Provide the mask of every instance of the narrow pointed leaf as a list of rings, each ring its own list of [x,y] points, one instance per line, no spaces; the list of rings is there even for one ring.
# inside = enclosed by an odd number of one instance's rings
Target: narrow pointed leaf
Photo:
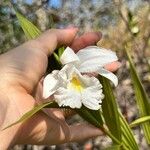
[[[121,127],[122,137],[123,145],[127,147],[128,150],[139,150],[138,146],[136,142],[132,131],[129,126],[127,122],[121,113],[120,114],[120,121]]]
[[[99,110],[89,110],[90,113],[92,113],[90,114],[94,116],[96,120],[100,123],[101,126],[103,126],[103,122],[104,124],[102,117],[101,111]]]
[[[145,116],[140,118],[139,118],[132,122],[130,125],[131,128],[146,122],[146,121],[150,121],[150,116]]]
[[[131,77],[132,79],[133,85],[134,87],[136,100],[139,111],[140,117],[149,116],[150,116],[150,99],[149,99],[147,94],[146,94],[145,90],[137,73],[134,65],[132,61],[131,57],[129,53],[126,48],[126,51],[128,59],[130,66]],[[146,122],[142,124],[143,129],[144,133],[146,139],[148,144],[150,144],[150,122]]]
[[[150,56],[149,58],[145,58],[146,60],[146,62],[148,67],[149,73],[150,71]]]
[[[108,80],[109,79],[103,78],[105,77],[100,77],[100,80],[103,86],[103,92],[105,96],[104,100],[103,98],[102,107],[103,114],[106,124],[108,127],[111,133],[120,141],[121,141],[121,129],[119,117],[118,108],[114,95],[112,91],[111,85],[110,84]]]
[[[31,110],[24,114],[20,119],[8,126],[3,129],[4,130],[8,128],[21,122],[24,122],[30,118],[37,113],[37,112],[46,107],[51,108],[57,108],[58,107],[56,103],[51,102],[47,102],[42,104],[41,104],[35,107]]]
[[[114,142],[120,145],[122,143],[114,136],[113,136],[109,130],[104,127],[106,126],[103,126],[103,120],[101,114],[101,113],[102,112],[98,111],[91,110],[83,106],[81,109],[76,109],[76,111],[82,118],[96,127],[100,129],[113,140],[116,141]],[[96,115],[95,113],[96,111]]]
[[[61,65],[61,63],[60,58],[63,53],[65,49],[64,47],[60,47],[57,51],[55,54],[55,52],[53,53],[55,58],[57,62]]]
[[[24,32],[28,40],[29,39],[33,39],[37,37],[41,34],[41,31],[33,24],[27,19],[19,13],[17,11],[16,13],[17,17]]]
[[[103,77],[101,77],[100,80],[102,82],[103,86],[104,93],[105,95],[105,100],[104,98],[103,103],[104,101],[106,102],[102,104],[103,112],[104,113],[105,111],[105,115],[103,114],[106,122],[107,119],[107,123],[106,123],[108,127],[111,132],[115,137],[118,136],[119,138],[118,140],[122,141],[123,148],[129,150],[138,150],[138,146],[136,142],[132,132],[128,124],[124,118],[121,114],[121,113],[117,111],[117,121],[112,119],[115,119],[111,117],[114,117],[116,114],[115,115],[113,111],[115,111],[114,109],[118,110],[118,107],[115,101],[115,98],[108,80]],[[117,132],[116,131],[121,134],[121,138],[120,140],[120,136],[117,135],[113,132]],[[120,129],[118,130],[116,129],[117,126]],[[118,122],[118,118],[119,116],[119,120]],[[113,122],[116,121],[116,123]],[[107,81],[105,81],[106,79]],[[115,126],[116,124],[116,127]]]
[[[94,114],[90,112],[92,111],[88,111],[90,110],[85,107],[83,105],[81,109],[76,109],[76,112],[84,119],[93,125],[99,128],[103,126],[103,122],[102,121],[101,123],[102,119],[100,119],[100,122],[96,119],[97,118],[92,115]],[[99,117],[101,117],[100,115]]]
[[[55,57],[56,61],[60,62],[59,56],[54,52],[53,55],[54,53],[54,59]]]
[[[58,53],[59,59],[63,53],[65,49],[64,47],[60,47],[58,50]]]

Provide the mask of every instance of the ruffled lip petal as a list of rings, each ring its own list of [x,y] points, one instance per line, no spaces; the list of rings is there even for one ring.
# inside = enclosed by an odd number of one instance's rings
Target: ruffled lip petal
[[[71,108],[78,108],[78,109],[82,107],[80,106],[82,106],[80,93],[78,93],[72,90],[66,89],[61,87],[61,89],[60,87],[54,95],[55,100],[61,108],[61,106],[69,106]]]
[[[108,79],[113,82],[113,83],[115,86],[115,88],[118,84],[118,79],[116,75],[109,71],[102,68],[100,68],[97,72],[102,76],[106,77]]]
[[[102,92],[102,86],[97,78],[93,77],[83,76],[84,83],[86,86],[86,87],[81,93],[82,97],[81,102],[82,100],[83,105],[92,110],[97,110],[101,108],[101,104],[102,100],[104,97],[103,93]]]
[[[64,65],[65,64],[78,62],[79,60],[79,58],[78,57],[70,47],[67,47],[60,58],[61,63]]]
[[[102,90],[92,92],[90,89],[86,89],[82,94],[82,101],[83,105],[90,109],[95,110],[97,110],[101,108],[101,105],[103,97],[104,97],[102,93]]]

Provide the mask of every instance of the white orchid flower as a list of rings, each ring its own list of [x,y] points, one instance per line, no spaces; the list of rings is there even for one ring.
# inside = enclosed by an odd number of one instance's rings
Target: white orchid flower
[[[57,70],[54,71],[50,74],[45,77],[43,84],[43,96],[44,98],[48,98],[49,96],[53,96],[55,101],[57,102],[59,106],[68,106],[72,108],[81,108],[82,104],[88,108],[93,110],[97,110],[100,109],[102,100],[104,97],[104,95],[102,93],[102,86],[97,78],[93,77],[90,77],[86,75],[82,75],[74,65],[70,64],[66,65],[59,71]]]
[[[61,57],[60,60],[63,65],[66,65],[59,71],[60,70],[55,70],[50,74],[45,77],[43,84],[43,96],[45,99],[51,96],[53,96],[55,101],[57,102],[59,106],[68,106],[72,108],[81,108],[82,104],[88,108],[93,110],[97,110],[100,109],[102,100],[104,96],[102,92],[102,86],[99,81],[98,79],[93,76],[91,77],[87,75],[84,74],[87,73],[97,73],[109,79],[113,82],[116,87],[118,83],[118,78],[112,73],[107,70],[103,69],[105,65],[118,60],[117,56],[116,56],[115,52],[94,46],[90,46],[80,50],[80,51],[75,54],[73,50],[71,48],[67,47]]]
[[[99,74],[107,78],[113,82],[116,87],[118,83],[118,78],[111,72],[105,69],[104,68],[105,65],[118,60],[116,53],[106,49],[97,47],[98,46],[89,46],[85,48],[80,50],[75,54],[73,50],[69,47],[66,48],[60,59],[61,63],[64,65],[68,64],[72,64],[82,73],[92,73],[94,72]]]

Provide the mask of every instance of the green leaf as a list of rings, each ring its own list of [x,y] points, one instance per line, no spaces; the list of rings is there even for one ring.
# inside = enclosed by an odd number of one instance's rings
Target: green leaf
[[[139,118],[132,122],[130,125],[131,128],[146,122],[146,121],[150,121],[150,116],[145,116],[140,118]]]
[[[93,114],[92,110],[90,110],[87,108],[83,106],[79,109],[75,109],[78,114],[84,119],[93,125],[99,128],[101,128],[103,125],[102,119],[97,119],[97,117],[100,118],[101,116],[102,115],[98,114],[100,116],[93,116]]]
[[[16,11],[16,15],[24,32],[28,40],[29,39],[33,39],[37,37],[41,34],[41,31],[33,24],[27,19],[19,13],[17,12]]]
[[[150,101],[145,91],[145,89],[144,89],[139,77],[136,71],[135,67],[133,63],[130,55],[127,49],[126,48],[126,52],[130,66],[130,68],[131,76],[135,92],[135,95],[137,104],[139,111],[140,117],[149,116],[150,116]],[[142,127],[143,127],[144,134],[148,144],[150,144],[150,122],[147,122],[143,123]]]
[[[56,54],[54,51],[54,56],[57,62],[61,65],[62,65],[60,61],[60,58],[63,53],[65,49],[64,47],[60,47],[56,52]]]
[[[150,71],[150,56],[149,58],[145,58],[146,63],[148,67],[149,73]]]
[[[136,142],[132,132],[128,124],[122,115],[118,110],[118,106],[117,106],[115,98],[108,80],[103,77],[100,77],[100,81],[102,82],[103,86],[104,93],[105,95],[105,99],[103,99],[102,107],[103,111],[103,115],[105,119],[107,125],[112,134],[121,142],[122,140],[122,145],[124,149],[131,150],[138,150],[138,146]],[[117,118],[112,118],[115,117]],[[119,118],[119,122],[118,120]],[[119,131],[118,129],[119,127]],[[121,138],[120,136],[121,134]],[[115,133],[116,132],[118,133]]]
[[[54,52],[53,55],[54,53],[54,59],[55,57],[56,61],[60,62],[59,56]]]
[[[95,110],[91,110],[83,106],[82,107],[81,109],[75,109],[76,111],[82,118],[96,127],[100,129],[113,140],[116,142],[114,143],[120,144],[122,143],[117,139],[117,138],[112,135],[110,131],[108,131],[104,125],[103,127],[103,121],[100,110],[96,111]]]
[[[102,116],[102,114],[100,110],[89,110],[91,109],[88,110],[91,115],[99,122],[102,127],[104,123]]]
[[[100,82],[102,83],[103,87],[103,92],[105,96],[104,100],[103,98],[102,107],[103,114],[106,124],[108,127],[111,133],[120,141],[121,141],[121,129],[119,117],[118,108],[113,92],[110,84],[108,80],[109,79],[103,78],[105,77],[100,77]]]
[[[16,14],[22,28],[28,40],[29,39],[33,39],[37,37],[41,34],[41,31],[33,24],[27,19],[19,13],[16,10]],[[58,71],[61,67],[61,63],[59,59],[60,59],[59,56],[63,52],[64,48],[65,47],[62,47],[58,49],[58,54],[54,53],[52,53],[54,54],[50,56],[48,62],[50,65],[48,67],[49,71],[47,70],[48,72],[57,69]]]
[[[65,47],[60,47],[58,50],[58,53],[59,59],[63,53],[65,49]]]
[[[34,115],[39,111],[44,108],[48,108],[46,107],[50,108],[48,107],[53,108],[57,108],[58,106],[56,103],[52,102],[47,102],[42,104],[41,104],[35,107],[31,110],[26,113],[17,121],[8,126],[3,129],[4,130],[8,128],[21,122],[24,122],[30,118]]]
[[[122,138],[123,144],[126,148],[127,147],[128,150],[139,150],[138,146],[136,142],[133,134],[132,131],[129,126],[127,122],[121,113],[120,114],[120,118],[119,116],[121,125]]]

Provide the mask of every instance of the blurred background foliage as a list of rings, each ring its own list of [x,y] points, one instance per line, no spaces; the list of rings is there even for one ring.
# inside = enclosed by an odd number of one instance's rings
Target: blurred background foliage
[[[103,37],[101,41],[97,42],[99,46],[114,50],[116,51],[121,62],[122,66],[117,73],[119,80],[119,84],[117,88],[115,93],[120,107],[126,119],[130,122],[138,117],[138,112],[136,107],[134,98],[134,94],[129,73],[129,65],[126,60],[124,49],[127,47],[131,54],[134,59],[138,73],[146,90],[148,95],[150,96],[150,0],[37,0],[39,1],[33,0],[0,0],[0,54],[24,42],[26,39],[20,26],[15,14],[14,10],[12,8],[13,4],[19,11],[36,25],[43,31],[50,28],[64,28],[70,25],[77,26],[80,30],[79,34],[83,34],[84,32],[99,31],[103,32]],[[35,150],[42,149],[40,150],[57,149],[67,150],[74,149],[72,150],[85,149],[87,150],[92,149],[101,149],[107,146],[111,143],[110,139],[105,137],[99,137],[92,139],[79,143],[66,144],[58,146],[49,147],[43,146],[39,147],[35,146],[30,146],[28,145],[23,147],[19,146],[15,146],[14,149]],[[147,150],[148,148],[145,141],[143,137],[143,133],[138,126],[134,131],[137,141],[142,150]],[[69,122],[73,122],[70,119]]]

